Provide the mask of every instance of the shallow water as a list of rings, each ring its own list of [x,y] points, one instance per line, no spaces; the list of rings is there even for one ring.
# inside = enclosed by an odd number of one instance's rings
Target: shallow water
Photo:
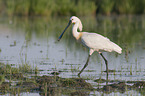
[[[84,65],[86,61],[88,54],[88,49],[87,49],[75,41],[71,34],[71,29],[70,27],[58,43],[57,39],[68,23],[69,17],[49,17],[51,18],[43,17],[35,17],[31,18],[17,17],[10,18],[6,17],[1,17],[0,22],[0,62],[7,64],[13,64],[16,68],[19,64],[23,64],[27,63],[33,67],[37,66],[40,71],[41,69],[40,75],[50,75],[51,72],[56,71],[61,71],[59,76],[64,78],[77,77],[78,73]],[[115,70],[115,72],[109,73],[109,80],[117,80],[132,81],[145,80],[145,71],[144,67],[145,57],[145,16],[112,16],[108,17],[104,16],[99,16],[97,17],[80,17],[81,21],[84,26],[83,31],[96,32],[102,35],[108,37],[112,41],[118,44],[123,49],[123,53],[120,55],[114,52],[110,53],[104,52],[104,55],[107,59],[109,63],[109,70]],[[106,68],[104,62],[97,52],[92,55],[87,67],[81,75],[82,78],[87,79],[87,82],[91,83],[95,88],[98,84],[93,81],[99,78],[105,79],[106,75],[104,71]],[[142,95],[138,92],[131,90],[123,94],[133,94]],[[90,92],[90,95],[97,94],[106,94],[98,91]],[[108,95],[123,95],[118,92],[116,93],[111,93]],[[30,93],[32,96],[38,93]],[[29,93],[21,93],[23,94],[27,94]]]

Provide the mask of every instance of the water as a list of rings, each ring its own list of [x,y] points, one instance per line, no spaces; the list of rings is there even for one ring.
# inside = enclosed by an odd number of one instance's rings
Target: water
[[[88,49],[87,49],[75,41],[71,34],[71,27],[67,30],[60,42],[56,41],[68,23],[69,17],[32,17],[34,18],[16,17],[11,18],[5,17],[1,17],[0,22],[0,50],[1,48],[0,57],[0,62],[7,64],[14,64],[15,67],[19,66],[19,64],[23,64],[27,63],[33,67],[37,66],[39,70],[42,70],[39,75],[50,75],[51,72],[56,71],[61,71],[59,76],[66,78],[77,77],[78,73],[84,65],[86,61],[88,54]],[[110,53],[103,53],[107,59],[109,63],[109,70],[115,70],[116,72],[109,73],[109,79],[112,80],[136,81],[141,80],[145,80],[144,74],[145,70],[144,68],[145,56],[145,16],[112,16],[108,17],[104,16],[98,16],[96,17],[80,17],[83,25],[83,31],[96,32],[103,35],[107,37],[122,47],[123,53],[120,55],[114,52]],[[107,75],[103,72],[106,68],[103,60],[96,51],[92,56],[87,67],[81,75],[81,77],[85,79],[90,79],[86,81],[91,83],[95,88],[96,84],[93,80],[100,78],[105,79]],[[127,94],[134,94],[140,95],[140,93],[131,90]],[[100,92],[95,91],[90,93],[91,95],[96,94],[103,94]],[[111,94],[115,94],[119,95],[123,93],[116,92],[118,93],[109,93]],[[34,92],[30,95],[35,94]]]

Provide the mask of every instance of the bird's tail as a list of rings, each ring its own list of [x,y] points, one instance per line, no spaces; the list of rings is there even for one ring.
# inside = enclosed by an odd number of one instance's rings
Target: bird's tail
[[[120,55],[122,52],[122,48],[117,45],[118,44],[113,43],[114,48],[113,46],[115,52],[119,53]]]

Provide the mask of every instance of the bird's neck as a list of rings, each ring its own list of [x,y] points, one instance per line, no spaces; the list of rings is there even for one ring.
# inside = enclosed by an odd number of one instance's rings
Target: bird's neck
[[[77,31],[78,27],[78,23],[74,23],[76,24],[73,24],[72,31],[73,36],[78,40],[80,37],[80,33]]]

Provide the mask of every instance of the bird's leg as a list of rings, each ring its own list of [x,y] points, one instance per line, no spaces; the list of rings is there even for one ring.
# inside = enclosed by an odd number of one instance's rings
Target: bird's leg
[[[80,76],[80,75],[87,66],[88,65],[89,59],[91,55],[89,55],[85,65],[84,66],[78,74],[79,78]]]
[[[107,82],[108,80],[108,62],[105,57],[104,57],[102,53],[100,53],[100,54],[104,60],[106,65],[107,78]]]

